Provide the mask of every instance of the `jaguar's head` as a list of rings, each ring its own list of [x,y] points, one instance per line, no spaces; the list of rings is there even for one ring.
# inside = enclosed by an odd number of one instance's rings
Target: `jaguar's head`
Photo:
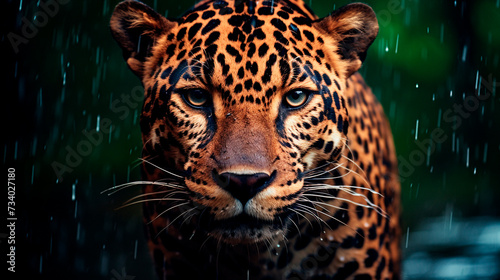
[[[127,64],[135,74],[141,78],[145,89],[145,100],[141,120],[145,156],[155,167],[145,163],[145,175],[147,180],[156,181],[171,177],[169,170],[179,176],[181,190],[174,190],[182,197],[181,202],[198,211],[191,220],[208,234],[231,243],[254,242],[278,235],[286,229],[291,217],[300,211],[306,201],[302,196],[304,189],[304,179],[310,171],[336,161],[343,151],[349,124],[349,119],[343,96],[347,79],[360,68],[368,48],[377,35],[378,25],[373,9],[363,4],[352,4],[339,9],[323,19],[316,19],[309,9],[292,1],[203,1],[179,19],[167,19],[138,1],[125,1],[118,5],[111,20],[112,33],[122,48]],[[174,208],[165,215],[185,215]]]

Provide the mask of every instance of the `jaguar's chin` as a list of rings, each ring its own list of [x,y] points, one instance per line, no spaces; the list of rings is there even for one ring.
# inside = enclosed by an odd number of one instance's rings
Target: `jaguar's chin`
[[[218,220],[211,220],[206,226],[206,230],[208,234],[216,239],[231,245],[258,243],[267,240],[273,240],[278,237],[283,235],[286,227],[285,225],[275,223],[274,221],[269,221],[257,219],[244,214],[239,215],[228,219]]]

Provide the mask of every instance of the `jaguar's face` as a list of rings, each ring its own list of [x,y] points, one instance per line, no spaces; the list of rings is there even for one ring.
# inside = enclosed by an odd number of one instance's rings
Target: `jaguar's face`
[[[336,161],[344,147],[349,121],[342,94],[347,78],[359,68],[367,48],[376,35],[376,20],[370,8],[360,4],[345,8],[322,20],[314,20],[309,11],[290,6],[284,1],[258,3],[243,1],[233,3],[204,1],[176,22],[167,20],[139,2],[127,1],[118,6],[112,20],[112,29],[116,38],[121,44],[130,67],[142,80],[146,90],[144,110],[141,119],[145,155],[166,169],[172,170],[181,177],[185,203],[199,212],[191,219],[209,234],[230,243],[246,243],[276,236],[283,232],[292,214],[301,209],[307,201],[300,195],[304,192],[304,180],[309,170]],[[146,174],[148,180],[157,181],[170,175],[157,169]]]

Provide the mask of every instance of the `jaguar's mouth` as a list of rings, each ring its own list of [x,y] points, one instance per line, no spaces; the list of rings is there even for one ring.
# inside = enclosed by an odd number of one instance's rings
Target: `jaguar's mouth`
[[[240,215],[226,219],[221,220],[207,219],[201,221],[199,226],[204,228],[208,235],[230,244],[241,244],[256,243],[265,240],[273,239],[283,233],[286,228],[285,224],[281,223],[279,218],[272,221],[263,220],[252,217],[246,214],[240,214]]]

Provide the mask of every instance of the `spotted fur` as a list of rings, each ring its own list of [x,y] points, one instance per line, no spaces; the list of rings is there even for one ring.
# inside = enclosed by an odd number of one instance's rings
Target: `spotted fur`
[[[142,3],[128,0],[117,5],[111,20],[112,34],[121,46],[128,66],[141,79],[145,89],[145,100],[140,121],[143,141],[143,181],[124,185],[144,185],[144,192],[132,202],[144,202],[144,215],[150,248],[160,279],[398,279],[400,274],[399,230],[399,185],[392,135],[381,106],[358,73],[368,48],[378,34],[378,24],[372,9],[363,4],[349,4],[320,20],[299,0],[251,1],[247,0],[225,1],[204,0],[178,19],[166,19]]]

